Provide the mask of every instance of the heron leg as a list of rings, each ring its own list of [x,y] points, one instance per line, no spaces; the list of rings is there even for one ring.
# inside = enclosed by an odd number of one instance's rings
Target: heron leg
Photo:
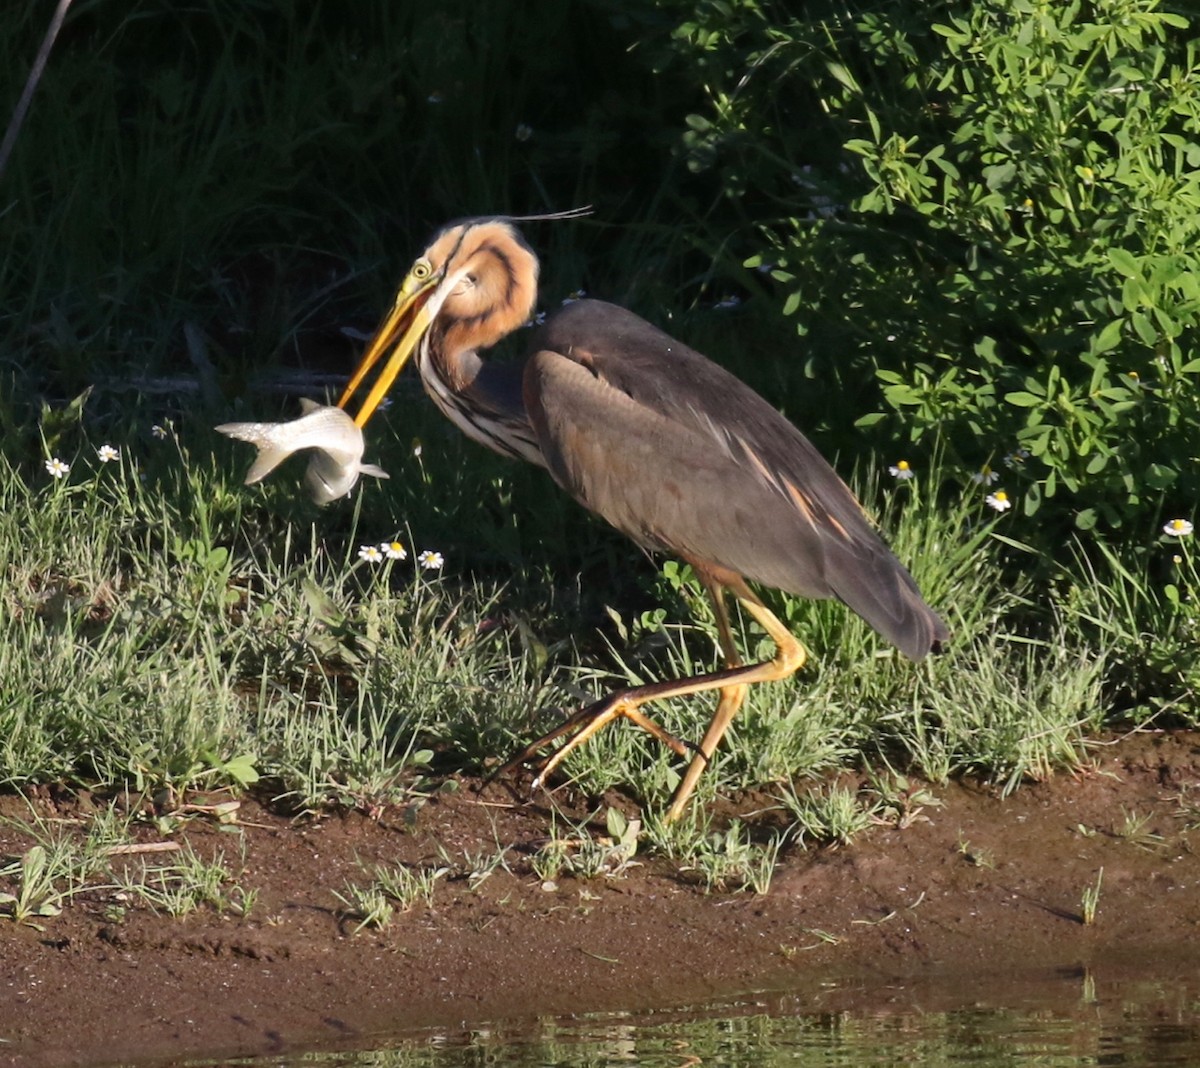
[[[570,735],[566,743],[547,760],[534,780],[533,789],[537,789],[570,751],[576,748],[608,723],[618,718],[628,718],[682,758],[696,748],[675,737],[639,710],[636,704],[629,705],[624,699],[630,691],[620,691],[580,710],[526,746],[489,777],[488,781],[503,776],[523,763],[549,744],[566,735]]]
[[[687,746],[639,711],[646,702],[718,689],[722,691],[716,714],[667,814],[668,821],[677,819],[726,729],[742,703],[748,685],[786,678],[798,671],[807,660],[807,651],[785,626],[737,576],[734,581],[723,582],[766,631],[776,646],[776,656],[766,662],[740,666],[723,601],[718,596],[718,625],[726,660],[738,664],[709,674],[649,684],[620,691],[584,709],[526,747],[495,773],[497,777],[515,768],[546,745],[569,733],[571,737],[546,761],[534,781],[535,790],[570,752],[616,718],[627,718],[642,727],[680,755],[685,755]]]
[[[722,687],[716,710],[702,741],[673,797],[665,819],[671,823],[679,817],[730,724],[744,702],[748,687],[742,684]],[[706,576],[702,577],[714,606],[719,640],[727,670],[740,667],[743,663],[732,635],[724,586]]]

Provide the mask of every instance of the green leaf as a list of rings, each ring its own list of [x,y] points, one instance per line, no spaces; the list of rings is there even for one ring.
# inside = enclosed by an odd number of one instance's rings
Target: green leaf
[[[827,64],[827,71],[844,87],[857,96],[861,95],[861,88],[853,75],[845,66],[836,62],[831,62]]]
[[[1092,353],[1102,353],[1112,350],[1120,343],[1124,324],[1124,319],[1113,319],[1092,340],[1091,349]]]
[[[223,770],[241,786],[249,786],[259,781],[260,775],[254,765],[253,758],[245,753],[229,759],[223,766]]]
[[[1159,463],[1151,463],[1146,469],[1144,481],[1146,485],[1155,490],[1164,490],[1172,486],[1178,478],[1178,471]]]
[[[1045,398],[1026,391],[1014,391],[1005,394],[1005,399],[1008,403],[1017,407],[1028,408],[1039,407],[1045,403]]]
[[[854,426],[860,428],[867,428],[876,425],[887,417],[886,413],[878,412],[865,415],[855,421]]]
[[[1107,252],[1107,257],[1114,268],[1124,276],[1130,278],[1139,278],[1141,274],[1139,261],[1125,249],[1118,247],[1112,247]]]
[[[999,191],[1011,183],[1017,172],[1016,163],[1006,162],[993,166],[984,168],[983,173],[986,185],[991,191]]]
[[[1158,333],[1148,317],[1142,311],[1133,311],[1130,318],[1135,331],[1144,344],[1152,348],[1158,341]]]

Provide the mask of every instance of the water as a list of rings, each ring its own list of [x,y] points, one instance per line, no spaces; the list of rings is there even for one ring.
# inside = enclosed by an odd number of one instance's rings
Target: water
[[[1195,976],[1118,978],[1104,983],[1088,972],[1007,979],[978,991],[962,980],[819,983],[808,991],[762,994],[707,1006],[637,1014],[605,1014],[566,1019],[546,1018],[461,1029],[440,1028],[403,1036],[379,1036],[370,1050],[316,1052],[240,1061],[245,1066],[337,1065],[364,1068],[458,1068],[561,1065],[576,1068],[634,1065],[680,1068],[720,1065],[791,1066],[795,1068],[873,1068],[916,1065],[1063,1068],[1082,1065],[1147,1066],[1200,1065],[1200,969]]]

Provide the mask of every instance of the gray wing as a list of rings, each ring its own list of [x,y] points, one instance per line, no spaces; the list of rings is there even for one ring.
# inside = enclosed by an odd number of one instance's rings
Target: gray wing
[[[524,402],[553,478],[586,506],[641,544],[720,565],[755,581],[807,597],[838,597],[914,660],[949,637],[944,623],[924,602],[914,581],[873,529],[849,490],[806,438],[775,409],[734,376],[624,309],[590,300],[568,306],[547,325],[524,371]]]

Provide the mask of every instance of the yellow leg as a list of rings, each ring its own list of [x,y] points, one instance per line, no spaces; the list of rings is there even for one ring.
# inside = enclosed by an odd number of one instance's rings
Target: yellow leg
[[[679,817],[692,794],[702,773],[708,766],[725,732],[743,703],[747,690],[746,685],[722,687],[717,708],[701,743],[672,799],[666,818],[670,823]],[[743,663],[733,638],[724,588],[720,583],[702,576],[715,610],[719,642],[727,669],[740,667]]]
[[[664,681],[620,691],[584,709],[520,751],[492,776],[502,776],[557,739],[570,734],[568,740],[545,763],[534,782],[535,790],[571,751],[616,718],[628,718],[655,736],[679,755],[684,755],[688,747],[638,710],[645,702],[719,689],[722,693],[715,715],[667,813],[667,820],[678,819],[699,778],[741,704],[749,685],[788,677],[805,665],[807,652],[784,625],[740,580],[732,589],[742,605],[762,625],[778,649],[773,659],[757,664],[742,666],[733,641],[721,588],[714,582],[707,584],[716,606],[719,635],[727,666],[724,670],[685,679]]]

